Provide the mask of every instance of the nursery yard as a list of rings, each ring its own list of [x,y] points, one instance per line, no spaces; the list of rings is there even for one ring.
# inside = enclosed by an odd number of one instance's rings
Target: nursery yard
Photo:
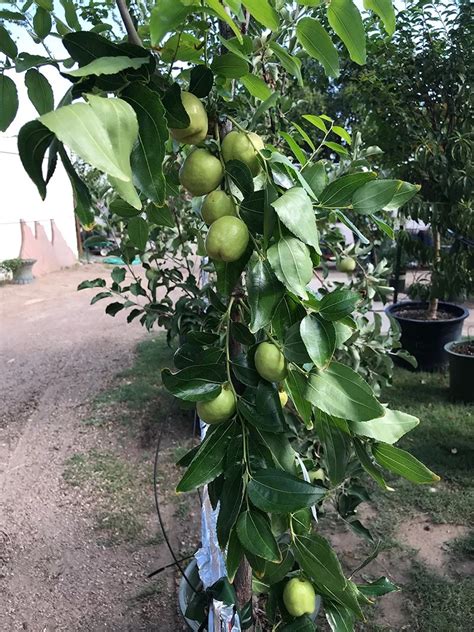
[[[159,464],[160,497],[167,527],[178,555],[188,557],[199,542],[199,506],[196,494],[175,496],[173,489],[179,475],[172,462],[193,442],[191,412],[182,410],[160,387],[159,370],[170,363],[171,354],[162,335],[146,335],[138,324],[127,325],[123,316],[113,319],[104,315],[101,305],[89,309],[89,291],[76,293],[75,286],[91,272],[81,267],[39,279],[33,286],[0,288],[3,300],[1,352],[3,366],[7,367],[2,391],[0,496],[0,561],[0,630],[157,631],[165,632],[183,629],[177,613],[176,592],[177,574],[171,569],[148,579],[146,575],[171,562],[154,511],[152,478],[154,450],[159,433],[164,429]],[[391,579],[403,589],[384,598],[360,630],[411,630],[447,632],[474,628],[474,549],[472,527],[474,514],[473,439],[474,407],[449,403],[446,376],[395,371],[394,385],[383,397],[395,407],[419,416],[423,422],[401,443],[441,476],[442,482],[434,488],[393,481],[397,491],[389,497],[374,490],[378,509],[365,502],[360,513],[382,540],[379,557],[358,576],[370,579],[395,571]],[[320,526],[337,547],[347,569],[354,569],[363,560],[354,556],[356,537],[328,513]]]

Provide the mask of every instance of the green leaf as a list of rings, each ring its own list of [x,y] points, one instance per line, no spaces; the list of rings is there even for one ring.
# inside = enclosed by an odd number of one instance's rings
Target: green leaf
[[[312,278],[313,272],[313,267],[309,251],[306,245],[296,238],[284,236],[278,242],[269,248],[267,252],[268,259],[279,281],[283,283],[289,290],[304,299],[307,299],[307,294],[306,287]]]
[[[326,75],[333,77],[339,77],[339,64],[338,53],[330,37],[318,20],[308,17],[304,17],[297,22],[296,31],[296,35],[299,42],[306,52],[312,57],[319,61],[324,67]]]
[[[256,123],[263,114],[269,109],[275,106],[278,101],[280,97],[280,92],[274,92],[271,96],[258,106],[258,107],[255,111],[251,120],[250,127],[254,127]]]
[[[278,513],[290,513],[306,507],[310,507],[319,502],[326,493],[325,489],[313,485],[283,470],[267,468],[253,474],[247,488],[248,496],[254,505],[265,512]]]
[[[232,421],[214,427],[209,430],[204,440],[185,473],[178,484],[176,490],[178,492],[186,492],[191,491],[213,480],[223,472],[224,463],[227,449],[235,431],[235,425]]]
[[[291,75],[296,78],[300,86],[304,85],[301,72],[301,61],[298,57],[290,55],[287,50],[272,40],[269,45],[269,47],[276,56],[285,70]]]
[[[125,56],[135,58],[144,58],[148,53],[151,65],[150,70],[153,70],[154,66],[152,59],[149,53],[142,47],[127,43],[115,43],[92,31],[82,31],[75,33],[69,33],[63,37],[62,42],[71,57],[82,66],[88,64],[94,60],[99,58],[106,57]]]
[[[265,191],[266,190],[257,190],[246,196],[241,202],[239,212],[241,217],[252,232],[263,234],[264,230]]]
[[[16,44],[12,38],[10,34],[4,26],[0,24],[0,52],[4,53],[8,57],[12,59],[16,58],[18,54],[18,49]]]
[[[304,178],[317,198],[318,198],[327,185],[328,178],[326,172],[324,164],[321,160],[315,163],[305,167],[303,175],[304,175]]]
[[[163,172],[163,162],[165,155],[165,145],[169,136],[164,108],[157,94],[144,85],[136,82],[133,86],[125,89],[121,96],[133,109],[136,115],[138,123],[138,142],[133,149],[131,159],[135,184],[150,200],[159,205],[163,204],[165,196],[165,180]]]
[[[330,183],[323,191],[320,198],[320,202],[324,207],[335,208],[348,205],[355,191],[367,182],[376,178],[375,172],[362,172],[353,174],[346,175],[339,178]]]
[[[165,387],[175,396],[186,401],[208,401],[218,396],[221,390],[221,386],[225,379],[225,375],[221,365],[196,365],[183,369],[173,374],[167,369],[162,370],[162,380]]]
[[[49,12],[53,11],[53,6],[54,0],[34,0],[36,5]]]
[[[246,251],[239,260],[232,262],[223,262],[213,261],[217,276],[217,291],[226,296],[230,295],[235,286],[239,280],[245,268],[253,250],[251,242],[250,241]]]
[[[358,458],[363,468],[369,476],[375,480],[380,487],[385,491],[395,491],[387,485],[378,467],[376,467],[367,451],[366,447],[359,439],[354,439],[353,444]]]
[[[131,243],[139,249],[139,250],[143,251],[145,250],[149,235],[149,227],[147,222],[141,217],[132,217],[128,222],[127,229],[128,235]]]
[[[272,31],[277,31],[279,27],[278,15],[274,8],[270,4],[268,0],[242,0],[242,3],[252,16],[261,24]]]
[[[213,85],[214,79],[212,71],[207,66],[199,65],[191,69],[190,78],[189,91],[199,98],[205,98],[210,92]]]
[[[340,155],[345,156],[349,154],[345,147],[344,147],[338,143],[329,141],[324,141],[323,145],[334,151]]]
[[[333,361],[326,370],[311,373],[308,381],[306,395],[309,401],[318,409],[332,416],[354,421],[366,421],[383,415],[385,410],[375,397],[372,390],[365,380],[349,367]]]
[[[319,306],[319,314],[325,319],[329,321],[335,321],[340,320],[354,311],[356,305],[360,299],[360,296],[355,292],[343,287],[341,287],[323,296]]]
[[[94,215],[92,211],[92,202],[90,193],[87,186],[77,174],[63,146],[60,144],[59,152],[63,165],[68,176],[73,190],[74,198],[74,210],[80,222],[84,226],[94,223]]]
[[[106,286],[106,282],[104,279],[100,278],[95,278],[97,279],[83,281],[78,285],[77,290],[78,291],[85,289],[89,289],[99,287],[104,287]]]
[[[314,126],[325,133],[325,134],[328,133],[328,129],[321,116],[307,114],[302,117]]]
[[[352,141],[350,134],[343,128],[339,126],[334,125],[332,128],[332,132],[336,134],[350,145],[351,145]]]
[[[332,632],[354,632],[354,616],[351,610],[338,603],[324,599],[324,608],[327,620]]]
[[[304,573],[309,577],[321,594],[349,608],[357,614],[361,614],[357,600],[353,593],[349,583],[344,576],[340,563],[327,540],[317,534],[313,534],[309,536],[297,536],[294,541],[293,550],[296,559]]]
[[[372,216],[372,220],[377,226],[380,230],[388,236],[390,240],[394,240],[395,238],[395,232],[393,228],[388,224],[384,221],[378,217],[374,216]]]
[[[395,30],[396,24],[395,13],[392,0],[364,0],[363,4],[365,9],[373,11],[381,20],[388,35],[391,37]]]
[[[188,14],[195,9],[194,5],[188,2],[185,3],[180,0],[156,0],[155,5],[151,11],[150,26],[150,34],[152,46],[158,46],[165,35],[169,32],[173,32],[183,25]]]
[[[273,462],[276,467],[290,473],[295,473],[295,453],[288,439],[282,434],[271,433],[255,428],[250,431],[251,440],[250,451],[258,445],[259,451],[262,447],[269,458],[269,462]],[[253,442],[255,439],[255,445]]]
[[[75,70],[69,71],[67,74],[73,77],[85,77],[93,75],[95,76],[116,74],[125,69],[130,68],[136,69],[150,62],[148,57],[136,58],[132,58],[125,56],[115,56],[113,57],[104,57],[94,60],[88,64],[81,67]]]
[[[298,371],[291,368],[290,366],[286,380],[286,387],[298,413],[308,429],[312,429],[313,425],[312,418],[312,409],[311,405],[307,400],[305,396],[306,386],[306,377]]]
[[[319,243],[319,237],[314,213],[311,200],[305,190],[300,187],[293,187],[272,203],[272,205],[282,223],[297,237],[303,242],[313,247],[318,254],[321,254]]]
[[[300,331],[300,323],[296,322],[293,325],[286,329],[284,336],[283,352],[286,358],[291,362],[302,365],[312,362],[309,356],[305,345],[302,339]]]
[[[391,201],[385,206],[385,210],[397,210],[416,195],[420,189],[420,185],[413,184],[403,181],[399,181],[400,185]]]
[[[211,68],[214,73],[230,79],[237,79],[247,74],[248,74],[249,68],[248,63],[238,56],[233,53],[227,53],[214,57],[214,58],[211,64]]]
[[[319,412],[317,416],[317,423],[316,428],[318,436],[324,448],[324,460],[329,478],[332,486],[335,487],[344,481],[347,475],[347,470],[350,454],[350,448],[351,444],[349,435],[341,430],[330,416]]]
[[[419,419],[416,417],[401,411],[386,409],[384,416],[376,419],[369,420],[365,422],[350,422],[350,428],[355,434],[367,437],[391,444],[396,443],[401,437],[419,424]]]
[[[235,23],[231,17],[226,11],[224,6],[221,4],[220,0],[205,0],[205,3],[218,15],[219,19],[227,23],[234,33],[239,41],[242,42],[242,35],[239,28]]]
[[[70,28],[77,31],[81,30],[81,26],[77,15],[73,0],[60,0],[61,4],[63,7],[66,21]]]
[[[54,134],[38,121],[34,120],[25,124],[20,130],[18,136],[18,148],[21,161],[25,170],[36,186],[43,200],[46,196],[46,184],[42,170],[44,157],[47,150],[54,138]]]
[[[264,80],[257,76],[250,73],[240,77],[240,81],[252,96],[260,100],[264,101],[272,95],[272,91],[265,82]]]
[[[122,303],[118,302],[114,302],[108,304],[105,310],[105,313],[110,316],[115,317],[117,313],[123,310],[125,306]]]
[[[10,77],[2,73],[0,76],[0,101],[1,105],[0,110],[0,131],[4,132],[8,128],[15,118],[18,110],[18,95],[15,83]]]
[[[257,255],[254,255],[251,260],[247,269],[246,278],[246,284],[251,317],[249,328],[251,333],[255,333],[270,323],[274,309],[283,295],[284,289],[275,276],[268,261],[260,259]]]
[[[331,0],[327,10],[328,21],[333,29],[343,42],[348,50],[351,59],[359,65],[364,65],[366,62],[366,45],[364,28],[361,16],[358,9],[351,0]]]
[[[31,102],[39,114],[42,115],[54,109],[54,95],[49,81],[37,70],[32,68],[27,71],[25,75],[25,84],[27,88],[28,96]]]
[[[165,226],[170,228],[174,228],[176,224],[173,214],[169,207],[165,206],[159,207],[152,204],[148,206],[146,211],[149,222],[161,226]]]
[[[118,192],[120,196],[136,208],[141,208],[141,203],[131,181],[132,177],[130,162],[130,152],[139,132],[136,115],[128,103],[118,98],[104,98],[93,95],[88,95],[89,104],[78,103],[61,107],[40,117],[40,121],[85,161],[109,175],[111,183]]]
[[[393,198],[400,185],[400,181],[394,180],[377,180],[364,185],[355,192],[352,198],[353,210],[360,214],[369,214],[377,212],[386,206]]]
[[[24,14],[15,11],[5,10],[0,10],[0,19],[10,21],[23,23],[26,22],[26,18]]]
[[[261,380],[258,384],[257,389],[247,389],[243,397],[239,398],[238,407],[240,414],[251,424],[258,429],[266,432],[275,433],[280,433],[285,430],[284,419],[277,390],[275,386],[265,381]]]
[[[254,192],[253,176],[248,166],[244,163],[238,160],[229,160],[225,165],[225,171],[245,197],[249,196]]]
[[[393,592],[399,591],[401,589],[394,584],[386,577],[381,577],[376,580],[367,584],[359,585],[358,586],[359,591],[364,595],[368,597],[376,597],[384,595]]]
[[[140,210],[133,207],[122,199],[117,197],[110,203],[109,207],[109,211],[118,215],[124,218],[129,218],[134,217],[140,214],[141,212]]]
[[[115,267],[114,267],[111,273],[112,280],[116,283],[119,284],[123,282],[127,273],[123,267],[117,267],[119,266]]]
[[[336,347],[336,332],[334,324],[318,317],[316,314],[307,315],[301,322],[300,327],[300,334],[310,357],[314,364],[319,368],[324,368],[331,360]]]
[[[230,536],[226,554],[226,568],[227,574],[229,581],[233,581],[241,562],[244,553],[235,529],[233,529]]]
[[[286,141],[290,148],[298,163],[304,166],[307,161],[306,155],[303,150],[299,147],[298,143],[294,140],[290,134],[286,132],[280,131],[279,134]]]
[[[401,476],[412,482],[420,484],[431,484],[440,480],[440,477],[430,470],[422,463],[409,453],[386,443],[375,443],[372,447],[372,452],[374,457],[378,464],[392,472]]]
[[[222,489],[222,493],[220,497],[220,504],[216,527],[216,531],[219,544],[224,549],[229,539],[231,531],[239,515],[240,509],[242,504],[244,489],[242,471],[240,467],[235,467],[226,478]]]
[[[308,615],[303,615],[288,623],[279,628],[279,632],[315,632],[316,628],[315,624]]]
[[[265,560],[276,562],[281,561],[281,553],[275,538],[272,533],[268,517],[258,511],[252,510],[247,510],[240,515],[236,527],[237,534],[243,547],[251,553]]]
[[[52,26],[52,21],[50,13],[42,8],[38,7],[33,18],[33,24],[34,30],[37,36],[42,40],[47,37],[51,30]]]
[[[52,65],[57,66],[57,64],[51,59],[37,55],[32,55],[25,52],[20,52],[15,62],[15,67],[17,72],[22,72],[29,69],[29,68],[46,65]]]

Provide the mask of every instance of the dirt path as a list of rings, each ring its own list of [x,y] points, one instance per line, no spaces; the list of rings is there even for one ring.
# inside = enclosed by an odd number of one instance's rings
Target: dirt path
[[[18,630],[45,631],[164,630],[168,628],[144,622],[142,606],[131,608],[128,598],[142,587],[145,574],[167,559],[154,550],[122,545],[111,547],[101,546],[92,527],[87,496],[82,498],[63,481],[64,464],[72,455],[95,447],[96,438],[80,422],[91,400],[121,368],[130,366],[136,342],[147,335],[137,322],[128,326],[122,314],[114,318],[104,315],[104,305],[87,306],[95,290],[75,291],[79,281],[101,275],[100,265],[88,265],[49,275],[28,286],[0,286],[1,321],[0,342],[0,364],[2,368],[0,409],[0,630],[11,632]]]

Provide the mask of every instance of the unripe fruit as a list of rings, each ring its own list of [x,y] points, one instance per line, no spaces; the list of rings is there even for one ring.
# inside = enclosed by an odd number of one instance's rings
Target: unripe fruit
[[[349,273],[354,271],[356,267],[356,260],[351,257],[344,257],[338,262],[337,267],[337,268],[340,272]]]
[[[325,478],[325,474],[323,468],[318,468],[320,469],[309,471],[308,473],[310,480],[311,483],[315,483],[314,482],[319,480],[324,482]]]
[[[183,91],[181,95],[182,104],[188,115],[190,120],[189,126],[181,129],[177,128],[170,128],[170,135],[176,140],[188,144],[198,144],[206,138],[208,130],[208,117],[202,102],[196,96],[191,93]]]
[[[219,424],[231,418],[235,412],[236,408],[236,403],[234,394],[229,385],[224,385],[219,395],[215,398],[209,401],[198,402],[196,407],[199,418],[209,424]]]
[[[258,345],[254,359],[256,369],[260,376],[269,381],[274,382],[285,379],[287,372],[286,360],[281,352],[274,344],[267,342],[263,342]]]
[[[288,400],[288,395],[286,391],[284,390],[279,390],[279,397],[282,408],[283,407],[287,404]]]
[[[154,268],[148,268],[145,273],[146,278],[150,281],[155,281],[157,280],[159,276],[159,271]]]
[[[224,171],[220,160],[204,149],[194,149],[188,156],[180,169],[179,176],[180,181],[184,188],[193,195],[198,196],[207,194],[216,188],[221,182],[224,175]]]
[[[214,221],[209,229],[205,245],[208,256],[212,259],[217,261],[232,262],[238,260],[243,254],[247,247],[249,239],[249,233],[246,224],[237,217],[225,216]]]
[[[303,578],[296,577],[289,580],[284,589],[283,594],[283,600],[286,608],[289,614],[294,617],[299,617],[307,614],[311,614],[315,611],[316,605],[316,595],[313,587],[311,583]]]
[[[221,217],[226,216],[236,216],[236,207],[234,201],[228,194],[221,190],[215,190],[208,194],[204,200],[201,209],[201,214],[204,221],[209,225]]]
[[[254,178],[260,172],[260,164],[258,156],[258,152],[265,147],[264,143],[260,136],[252,132],[247,133],[243,132],[239,132],[234,130],[227,134],[222,142],[221,147],[222,155],[225,162],[232,160],[239,160],[248,166]]]

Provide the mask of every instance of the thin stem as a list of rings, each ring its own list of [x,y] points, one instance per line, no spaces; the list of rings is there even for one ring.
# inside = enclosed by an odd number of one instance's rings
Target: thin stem
[[[134,24],[125,0],[116,0],[116,4],[119,10],[125,29],[127,33],[129,42],[142,47],[143,45]]]

